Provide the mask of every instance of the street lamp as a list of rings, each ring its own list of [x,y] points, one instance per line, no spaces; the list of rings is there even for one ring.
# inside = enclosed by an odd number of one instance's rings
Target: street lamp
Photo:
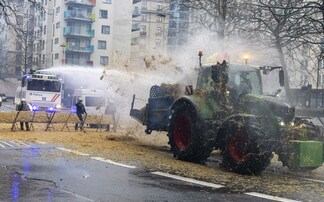
[[[319,54],[318,60],[317,75],[316,90],[316,96],[315,100],[316,104],[315,102],[316,107],[318,107],[318,100],[317,102],[318,96],[318,90],[320,81],[318,80],[320,80],[320,76],[319,74],[321,66],[323,66],[323,54],[324,50],[321,49],[320,56]],[[322,106],[323,104],[323,92],[321,92],[322,94]]]
[[[249,57],[248,55],[244,55],[245,66],[246,65],[247,65]]]

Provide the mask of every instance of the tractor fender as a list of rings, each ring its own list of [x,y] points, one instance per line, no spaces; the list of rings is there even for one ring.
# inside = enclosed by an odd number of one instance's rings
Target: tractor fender
[[[192,99],[194,98],[190,96],[185,96],[181,97],[174,102],[171,107],[171,113],[179,107],[179,105],[182,105],[182,103],[186,102],[190,104],[194,109],[197,114],[198,112],[197,104],[195,100],[196,99]]]
[[[225,119],[221,124],[217,132],[216,140],[215,145],[214,143],[216,149],[224,150],[226,138],[228,134],[228,131],[227,133],[230,123],[230,122],[237,121],[235,122],[240,122],[244,123],[244,122],[252,119],[256,120],[259,119],[259,116],[251,114],[233,114]]]

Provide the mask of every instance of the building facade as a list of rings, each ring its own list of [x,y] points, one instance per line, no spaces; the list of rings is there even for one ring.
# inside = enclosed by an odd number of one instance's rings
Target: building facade
[[[136,40],[136,35],[133,34],[133,21],[136,4],[139,4],[139,0],[116,1],[110,0],[43,0],[42,4],[45,9],[37,11],[36,17],[37,21],[34,26],[38,28],[34,33],[37,38],[34,43],[34,62],[37,68],[44,68],[53,66],[70,65],[75,65],[92,67],[107,66],[116,53],[126,58],[130,58],[134,48],[133,40]],[[137,37],[139,39],[139,31]]]
[[[141,5],[140,31],[140,46],[141,56],[144,56],[148,54],[163,54],[163,55],[167,54],[167,46],[168,30],[170,11],[170,0],[142,0]]]

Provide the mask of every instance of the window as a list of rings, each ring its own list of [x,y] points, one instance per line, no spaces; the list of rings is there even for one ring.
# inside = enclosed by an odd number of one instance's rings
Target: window
[[[85,106],[90,107],[104,107],[105,105],[105,98],[103,97],[94,97],[86,96],[85,99]]]
[[[104,34],[110,34],[110,26],[102,25],[101,33]]]
[[[112,1],[110,0],[103,0],[103,3],[110,4],[111,4]]]
[[[59,38],[55,38],[54,43],[54,44],[58,44],[59,42]]]
[[[55,55],[55,59],[58,59],[59,57],[59,53],[56,53]]]
[[[99,10],[99,18],[103,18],[107,19],[108,17],[108,11],[106,10]]]
[[[46,25],[44,25],[44,36],[46,33]]]
[[[157,27],[156,34],[157,35],[162,35],[162,28],[161,27]]]
[[[157,6],[157,10],[160,11],[162,10],[162,3],[159,3]]]
[[[60,7],[57,7],[56,9],[56,13],[59,13],[60,11]]]
[[[60,28],[60,22],[57,22],[56,24],[56,28]]]
[[[41,50],[44,50],[45,48],[45,40],[43,40],[42,43]]]
[[[161,16],[157,16],[157,22],[163,22],[163,18],[165,18]]]
[[[98,49],[106,49],[106,41],[103,41],[99,40],[98,43]]]
[[[142,21],[146,21],[146,14],[142,14],[141,17],[141,19]]]
[[[324,74],[321,75],[320,74],[318,79],[319,80],[319,84],[324,84]]]
[[[109,57],[105,56],[100,56],[100,65],[108,65],[109,61]]]
[[[146,31],[146,26],[141,26],[140,32],[141,36],[145,36],[147,34]]]
[[[142,10],[146,10],[147,8],[147,2],[142,2]]]

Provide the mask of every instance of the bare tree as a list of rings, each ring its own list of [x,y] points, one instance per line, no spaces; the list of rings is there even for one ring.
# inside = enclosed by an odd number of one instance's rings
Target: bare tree
[[[43,9],[43,8],[40,2],[42,2],[39,0],[0,0],[0,17],[2,17],[7,25],[12,26],[15,30],[19,14],[21,14],[22,11],[24,11],[25,2],[28,2],[39,9]]]
[[[217,33],[217,36],[221,39],[223,39],[225,35],[226,23],[226,22],[228,15],[228,4],[234,3],[236,1],[230,0],[180,0],[180,4],[189,8],[193,11],[194,11],[192,14],[194,22],[197,23],[205,28],[207,28],[211,31]]]
[[[318,12],[316,8],[307,6],[309,4],[302,0],[258,0],[257,2],[245,1],[244,4],[245,17],[242,18],[240,27],[238,27],[247,38],[252,38],[251,35],[255,36],[258,35],[255,42],[258,42],[274,48],[277,50],[279,60],[284,71],[288,78],[288,73],[287,58],[285,57],[287,49],[293,50],[297,50],[306,43],[313,43],[317,44],[320,42],[319,35],[319,26],[312,21],[311,19],[315,17]],[[289,78],[285,82],[285,88],[289,101],[291,97]]]
[[[238,32],[240,37],[245,39],[255,45],[258,44],[268,48],[274,48],[277,52],[278,58],[285,73],[288,78],[287,56],[289,60],[299,58],[297,55],[302,55],[303,48],[305,44],[320,44],[320,38],[323,37],[323,1],[319,0],[308,1],[300,0],[245,0],[241,1],[229,0],[183,0],[182,3],[190,8],[195,13],[194,15],[197,22],[215,32],[220,39]],[[289,78],[285,82],[285,87],[288,98],[291,98]],[[316,49],[313,49],[314,54],[317,56]]]
[[[34,14],[35,10],[43,10],[42,4],[37,0],[0,0],[0,7],[1,11],[0,13],[0,17],[5,24],[7,29],[6,30],[9,36],[13,42],[10,45],[11,50],[9,50],[7,65],[11,67],[20,68],[23,74],[27,73],[27,71],[33,67],[33,52],[34,30]]]

